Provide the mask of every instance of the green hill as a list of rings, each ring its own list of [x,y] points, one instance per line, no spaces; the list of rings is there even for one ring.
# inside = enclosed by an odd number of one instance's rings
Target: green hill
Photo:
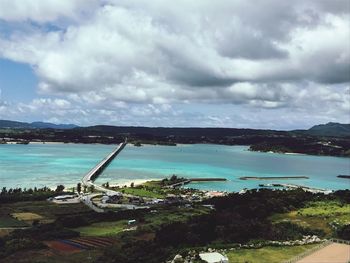
[[[344,124],[338,123],[330,122],[326,124],[316,125],[309,129],[306,133],[319,136],[327,136],[346,137],[350,137],[350,124]]]
[[[22,129],[44,129],[48,128],[55,129],[70,129],[78,127],[78,126],[71,124],[56,124],[44,122],[31,122],[33,123],[22,122],[7,120],[0,120],[0,128]]]

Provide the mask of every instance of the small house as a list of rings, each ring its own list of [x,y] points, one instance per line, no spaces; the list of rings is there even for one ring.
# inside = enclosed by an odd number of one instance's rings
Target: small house
[[[128,220],[128,225],[132,225],[136,224],[136,220],[134,219],[132,220]]]
[[[201,260],[202,260],[208,263],[229,263],[229,261],[227,257],[217,252],[212,252],[208,253],[200,253],[199,255]]]

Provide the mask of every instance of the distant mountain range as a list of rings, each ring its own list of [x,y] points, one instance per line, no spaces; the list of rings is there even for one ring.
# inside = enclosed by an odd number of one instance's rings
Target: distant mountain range
[[[232,131],[235,134],[257,134],[264,135],[277,132],[279,131],[256,129],[246,129],[224,128],[197,128],[193,127],[185,128],[149,127],[135,127],[111,126],[101,125],[86,127],[82,127],[72,124],[56,124],[45,122],[34,122],[30,123],[7,120],[0,120],[0,128],[25,129],[72,129],[77,128],[83,131],[92,131],[98,133],[100,132],[110,134],[137,133],[157,135],[165,136],[168,135],[183,135],[202,136],[215,135],[228,136],[232,135]],[[350,124],[345,124],[331,122],[324,124],[316,125],[307,130],[298,130],[290,131],[288,132],[293,133],[320,136],[350,137]],[[286,131],[280,131],[283,133]]]
[[[71,124],[58,124],[43,122],[34,122],[30,123],[22,122],[7,120],[0,120],[0,128],[4,128],[21,129],[44,129],[48,128],[55,129],[70,129],[78,127],[77,125]]]

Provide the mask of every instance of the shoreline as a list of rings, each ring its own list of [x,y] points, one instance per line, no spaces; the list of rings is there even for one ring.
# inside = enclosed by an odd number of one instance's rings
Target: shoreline
[[[119,187],[121,188],[125,186],[130,187],[131,183],[134,183],[134,186],[138,186],[148,182],[151,181],[161,180],[163,179],[151,178],[149,179],[140,179],[128,180],[121,182],[113,181],[115,182],[109,182],[110,187]],[[67,185],[62,184],[65,186],[65,190],[72,189],[73,187],[76,188],[77,186],[78,183],[82,183],[81,182],[80,180],[77,184],[65,184]],[[45,186],[52,190],[54,191],[59,184],[55,185],[57,186]],[[101,182],[97,184],[100,185],[101,185],[107,182],[106,180],[106,182]]]
[[[268,151],[250,150],[248,151],[263,153],[275,154],[290,155],[312,155],[310,154],[301,153],[293,152],[286,152],[272,151]]]
[[[159,181],[163,179],[155,178],[150,178],[148,179],[140,179],[128,180],[124,182],[117,183],[113,182],[109,184],[111,188],[112,187],[120,187],[120,188],[125,186],[130,187],[131,183],[134,183],[134,186],[138,186],[146,183],[152,181]]]

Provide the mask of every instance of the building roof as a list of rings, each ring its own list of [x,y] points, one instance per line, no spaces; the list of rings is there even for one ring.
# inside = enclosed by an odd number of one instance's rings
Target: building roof
[[[52,198],[54,199],[57,200],[64,199],[75,198],[78,196],[74,195],[62,195],[58,196]]]
[[[199,255],[201,259],[201,260],[205,261],[209,263],[227,263],[229,262],[227,257],[217,252],[212,252],[210,253],[200,253]]]

